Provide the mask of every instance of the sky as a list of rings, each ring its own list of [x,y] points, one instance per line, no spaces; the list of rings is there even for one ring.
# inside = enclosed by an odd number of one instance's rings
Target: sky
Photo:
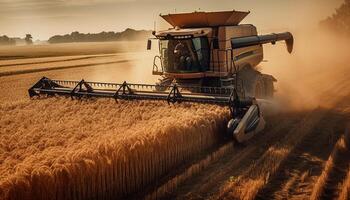
[[[250,15],[242,22],[257,25],[259,32],[266,32],[283,29],[291,30],[308,28],[317,26],[319,21],[334,13],[335,9],[340,6],[343,0],[0,0],[0,35],[7,35],[13,37],[24,37],[26,33],[31,33],[34,39],[46,40],[53,35],[70,33],[74,31],[95,33],[103,31],[121,31],[128,28],[153,30],[155,23],[157,29],[167,27],[166,23],[159,18],[159,14],[177,13],[199,11],[211,11],[234,10],[251,11]]]

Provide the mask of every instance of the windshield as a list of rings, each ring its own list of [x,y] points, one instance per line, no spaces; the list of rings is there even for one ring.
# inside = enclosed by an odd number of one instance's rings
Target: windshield
[[[177,39],[167,40],[160,40],[160,51],[162,59],[162,64],[164,67],[165,72],[196,72],[207,71],[209,68],[209,48],[208,41],[206,37],[198,37],[200,38],[187,39],[183,39],[175,40]]]

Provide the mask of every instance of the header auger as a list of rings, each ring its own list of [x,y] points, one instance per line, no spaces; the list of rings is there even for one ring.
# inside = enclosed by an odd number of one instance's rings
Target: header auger
[[[256,67],[263,59],[263,44],[269,43],[274,44],[279,41],[285,41],[290,54],[293,49],[294,38],[290,32],[265,35],[258,35],[254,25],[239,24],[250,12],[226,11],[224,12],[201,12],[161,15],[173,28],[152,33],[159,42],[159,54],[154,60],[152,73],[163,78],[154,85],[149,84],[113,83],[89,82],[84,80],[76,81],[52,80],[43,76],[28,92],[30,97],[45,95],[62,95],[74,98],[93,97],[99,97],[128,100],[161,100],[169,103],[186,102],[214,104],[228,107],[231,112],[231,119],[227,126],[227,131],[237,142],[243,142],[249,139],[264,128],[265,124],[260,107],[259,99],[269,100],[273,97],[275,77],[256,71]],[[147,49],[151,49],[152,43],[150,39],[147,44]]]

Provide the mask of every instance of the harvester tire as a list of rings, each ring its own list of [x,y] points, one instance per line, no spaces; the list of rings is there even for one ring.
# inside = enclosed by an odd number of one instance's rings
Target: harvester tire
[[[266,90],[264,82],[262,79],[262,77],[258,75],[259,76],[256,76],[255,82],[255,86],[253,94],[256,95],[253,97],[258,98],[264,98],[266,95]]]
[[[240,78],[243,82],[243,85],[245,93],[245,96],[250,97],[260,98],[264,98],[266,94],[266,90],[265,85],[262,74],[251,67],[251,66],[248,65],[244,67],[243,68],[239,73],[239,80]]]
[[[265,89],[265,98],[273,98],[275,90],[274,92],[274,81],[270,78],[264,78],[263,85],[264,83]]]

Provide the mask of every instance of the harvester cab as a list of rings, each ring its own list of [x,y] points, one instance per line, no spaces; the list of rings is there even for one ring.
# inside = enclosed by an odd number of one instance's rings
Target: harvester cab
[[[159,55],[154,58],[152,73],[161,77],[160,81],[154,85],[142,84],[131,84],[126,82],[122,84],[79,81],[52,80],[44,77],[28,90],[30,97],[42,95],[68,95],[73,98],[92,97],[107,97],[117,99],[140,99],[165,100],[170,103],[183,102],[208,103],[228,106],[231,112],[231,119],[227,126],[227,131],[237,142],[243,142],[249,139],[264,128],[265,122],[261,110],[259,99],[272,99],[274,91],[274,84],[276,80],[273,76],[260,73],[255,67],[263,60],[263,44],[270,43],[274,44],[278,41],[286,41],[288,53],[293,51],[293,36],[290,32],[258,36],[255,25],[239,24],[250,12],[227,11],[223,12],[201,12],[161,15],[173,28],[166,30],[153,32],[154,37],[159,41]],[[146,49],[151,49],[152,41],[148,40]]]

